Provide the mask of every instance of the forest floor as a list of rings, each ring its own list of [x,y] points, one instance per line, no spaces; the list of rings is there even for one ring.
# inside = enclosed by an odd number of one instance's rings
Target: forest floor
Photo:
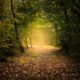
[[[4,62],[0,63],[0,80],[80,80],[80,63],[75,61],[75,60],[69,57],[62,55],[61,55],[56,52],[60,49],[59,48],[55,48],[47,46],[48,47],[43,46],[42,48],[40,47],[35,47],[35,49],[33,48],[28,49],[28,51],[30,54],[31,55],[24,54],[20,56],[16,56],[8,61],[9,62]]]

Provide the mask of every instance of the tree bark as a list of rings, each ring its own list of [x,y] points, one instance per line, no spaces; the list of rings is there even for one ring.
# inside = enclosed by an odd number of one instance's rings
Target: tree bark
[[[62,5],[65,17],[66,22],[65,23],[67,26],[66,30],[66,34],[65,37],[67,37],[68,41],[66,42],[67,41],[62,41],[63,46],[65,49],[67,53],[69,53],[70,47],[69,43],[71,40],[72,39],[70,33],[71,29],[69,28],[71,27],[69,17],[68,15],[66,6],[64,1],[61,3],[64,5]],[[64,34],[65,34],[65,33],[64,32]]]
[[[14,19],[14,26],[16,39],[19,46],[19,49],[22,51],[20,52],[24,52],[24,48],[23,48],[19,38],[18,30],[16,21]],[[13,6],[13,0],[11,0],[11,10],[13,18],[16,19],[16,17]]]
[[[0,18],[1,28],[2,26],[3,18],[3,14],[4,2],[1,0],[0,3]],[[0,38],[4,37],[3,36],[1,31],[0,34]]]

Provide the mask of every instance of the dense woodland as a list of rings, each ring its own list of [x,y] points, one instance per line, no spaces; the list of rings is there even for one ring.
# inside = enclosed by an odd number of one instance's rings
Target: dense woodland
[[[44,24],[48,22],[43,22],[46,19],[44,18],[48,19],[48,21],[52,23],[54,27],[58,37],[57,43],[62,47],[62,49],[66,50],[69,53],[72,49],[73,53],[75,51],[80,51],[80,24],[79,20],[80,14],[80,1],[78,0],[74,1],[76,0],[0,0],[0,53],[4,53],[9,54],[7,53],[12,53],[16,50],[21,50],[19,51],[24,52],[24,48],[22,44],[22,38],[25,33],[29,29],[29,25],[33,22],[36,16],[39,18],[43,19],[42,23]],[[45,16],[46,14],[46,18]]]
[[[80,0],[0,0],[0,80],[80,80]]]

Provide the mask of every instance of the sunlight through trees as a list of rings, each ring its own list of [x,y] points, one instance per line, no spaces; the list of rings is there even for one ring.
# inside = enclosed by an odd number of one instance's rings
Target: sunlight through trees
[[[39,12],[38,12],[35,17],[33,21],[29,23],[28,27],[30,28],[26,29],[25,34],[22,40],[23,41],[23,45],[25,46],[29,46],[33,45],[31,46],[38,45],[51,45],[56,46],[57,44],[57,40],[58,42],[56,35],[57,37],[57,34],[55,30],[55,28],[52,23],[48,21],[46,14],[45,14],[42,12],[43,13]]]
[[[0,80],[80,80],[80,0],[0,0]]]

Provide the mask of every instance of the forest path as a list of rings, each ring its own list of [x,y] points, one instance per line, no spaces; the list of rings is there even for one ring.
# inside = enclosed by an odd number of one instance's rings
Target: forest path
[[[0,80],[80,80],[80,63],[76,63],[75,61],[68,57],[61,55],[60,55],[56,53],[57,49],[57,48],[52,49],[48,47],[48,49],[39,49],[36,51],[32,51],[30,50],[35,50],[33,49],[29,49],[29,51],[31,51],[30,53],[33,54],[31,53],[34,52],[33,53],[36,52],[36,55],[38,50],[38,53],[40,55],[35,56],[35,55],[27,55],[25,54],[21,56],[17,56],[10,61],[5,63],[0,63]],[[46,54],[43,54],[44,53]]]
[[[27,52],[31,55],[40,57],[41,56],[48,56],[50,53],[55,54],[60,48],[61,47],[57,47],[49,45],[31,45],[33,46],[28,49],[27,48]]]

